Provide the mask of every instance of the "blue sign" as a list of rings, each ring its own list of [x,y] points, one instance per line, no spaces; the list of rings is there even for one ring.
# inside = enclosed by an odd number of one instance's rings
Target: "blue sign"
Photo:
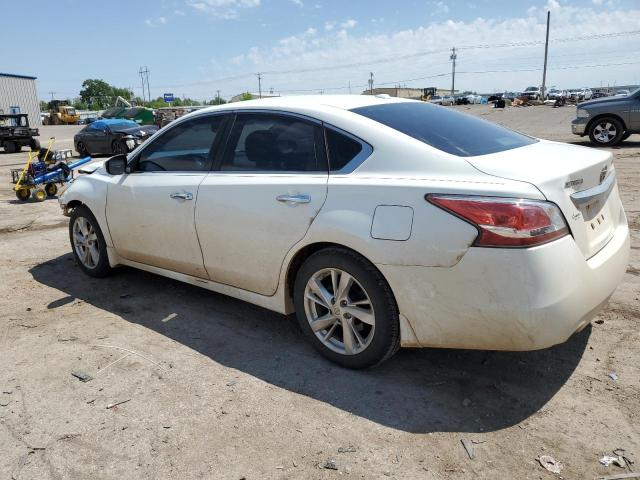
[[[173,102],[174,100],[174,94],[172,93],[164,93],[164,102],[169,103]]]

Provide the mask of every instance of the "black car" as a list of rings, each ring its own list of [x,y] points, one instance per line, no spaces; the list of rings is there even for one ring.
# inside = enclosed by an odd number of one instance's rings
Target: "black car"
[[[81,156],[85,156],[95,154],[125,154],[131,151],[141,144],[159,129],[154,125],[139,125],[134,121],[119,119],[103,119],[92,122],[74,136],[74,145],[76,150]]]

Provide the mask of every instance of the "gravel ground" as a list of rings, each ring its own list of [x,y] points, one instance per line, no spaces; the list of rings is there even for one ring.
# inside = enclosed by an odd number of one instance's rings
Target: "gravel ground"
[[[139,271],[123,269],[104,281],[87,278],[74,264],[70,253],[66,223],[54,198],[41,203],[17,203],[11,189],[9,169],[21,166],[27,154],[0,154],[0,390],[0,478],[29,479],[217,478],[222,479],[303,478],[545,479],[550,478],[582,479],[624,473],[627,469],[599,464],[599,458],[621,447],[638,462],[631,469],[640,470],[640,277],[640,136],[634,136],[614,151],[621,193],[632,229],[632,254],[627,273],[603,314],[589,327],[564,344],[544,351],[519,353],[452,350],[404,350],[376,370],[352,372],[327,363],[307,345],[291,319],[227,297]],[[492,109],[484,105],[458,108],[539,137],[586,144],[570,134],[569,123],[576,109],[543,107]],[[77,126],[42,127],[42,138],[58,137],[58,147],[70,147]],[[563,465],[560,476],[548,472],[535,460],[541,455],[550,455]],[[460,441],[473,441],[475,459],[470,459]],[[72,376],[72,372],[85,372],[94,378],[86,384]]]

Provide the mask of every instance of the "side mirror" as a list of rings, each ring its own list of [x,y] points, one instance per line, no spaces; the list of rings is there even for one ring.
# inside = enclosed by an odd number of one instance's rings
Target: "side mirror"
[[[120,154],[113,157],[106,161],[105,165],[107,172],[111,175],[121,175],[126,172],[127,168],[127,156],[123,154]]]

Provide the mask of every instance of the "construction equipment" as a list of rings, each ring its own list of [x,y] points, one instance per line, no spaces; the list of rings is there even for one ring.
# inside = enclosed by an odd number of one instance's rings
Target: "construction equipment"
[[[49,113],[48,117],[44,117],[44,125],[77,125],[80,117],[74,107],[70,106],[67,101],[53,100],[49,103]]]
[[[429,101],[433,98],[432,97],[436,95],[437,89],[436,87],[426,87],[428,88],[423,88],[423,93],[421,97],[422,102],[423,101]]]
[[[29,152],[27,161],[23,169],[11,169],[12,181],[15,185],[14,190],[17,198],[22,201],[27,201],[31,195],[38,202],[44,201],[48,197],[54,197],[58,191],[58,184],[62,184],[73,179],[73,170],[93,159],[89,156],[68,164],[66,159],[71,157],[71,150],[56,151],[51,149],[56,138],[51,137],[47,148],[37,152],[33,151]]]
[[[33,152],[40,149],[40,142],[34,137],[39,136],[39,129],[30,128],[27,114],[0,114],[0,147],[3,147],[6,153],[12,153],[19,152],[23,146],[29,146]]]

